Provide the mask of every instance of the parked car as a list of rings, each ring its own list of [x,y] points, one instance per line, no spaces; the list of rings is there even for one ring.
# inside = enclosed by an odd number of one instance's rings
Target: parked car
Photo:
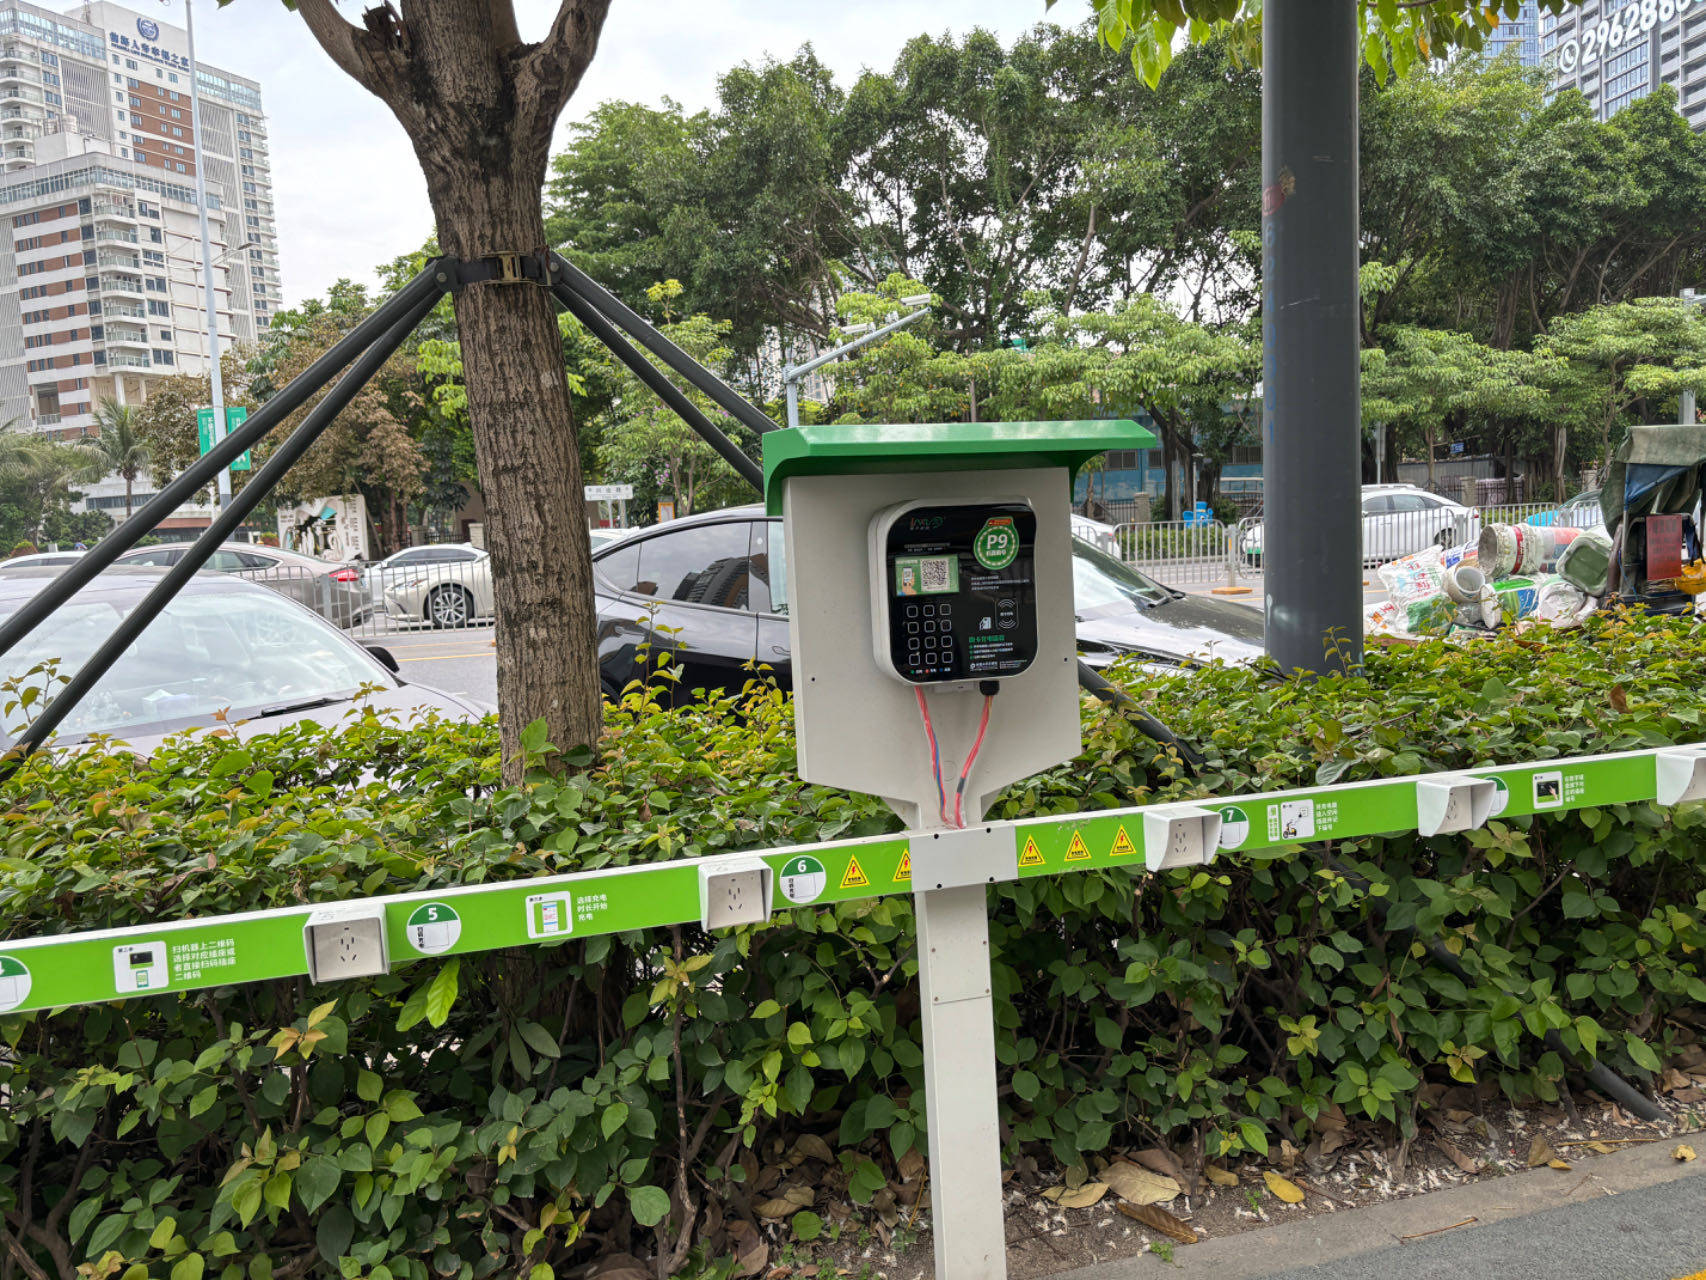
[[[365,578],[372,610],[395,621],[425,623],[441,628],[466,626],[477,619],[492,617],[494,610],[490,554],[470,543],[426,545],[406,548],[366,568]]]
[[[1074,511],[1070,517],[1070,522],[1072,535],[1089,543],[1110,555],[1118,555],[1118,546],[1115,526],[1089,517]]]
[[[1362,530],[1362,556],[1365,563],[1382,564],[1422,550],[1431,545],[1446,547],[1469,542],[1480,535],[1479,511],[1409,484],[1363,485],[1361,492]],[[1264,530],[1259,519],[1245,526],[1240,539],[1240,551],[1248,559],[1259,563],[1263,554]]]
[[[47,567],[62,569],[74,563],[87,552],[76,550],[59,551],[27,554],[13,557],[0,562],[0,566],[11,568]]]
[[[228,542],[213,552],[203,569],[237,575],[270,588],[307,606],[323,617],[343,627],[353,626],[367,616],[370,606],[361,584],[361,571],[355,567],[322,560],[274,547]],[[193,544],[186,542],[139,547],[117,557],[115,565],[167,567],[178,563]]]
[[[490,708],[399,678],[395,660],[383,649],[358,645],[322,618],[294,601],[234,575],[195,574],[60,725],[54,743],[69,746],[98,733],[115,736],[145,752],[166,735],[194,726],[212,726],[218,712],[271,730],[303,719],[330,726],[339,724],[364,686],[374,686],[366,705],[406,713],[429,709],[452,719],[473,720]],[[58,675],[71,677],[163,575],[158,567],[128,566],[105,570],[0,658],[0,680],[21,677],[44,659],[58,659]],[[0,618],[10,614],[57,577],[57,569],[0,567]],[[18,725],[0,725],[0,743],[12,744]]]
[[[683,517],[594,550],[594,570],[601,679],[606,693],[614,698],[631,680],[647,675],[649,658],[666,649],[683,670],[678,686],[685,696],[695,689],[738,690],[751,676],[753,663],[768,665],[783,688],[792,686],[787,612],[777,597],[783,560],[781,521],[752,506]],[[1155,667],[1176,668],[1211,660],[1248,661],[1262,653],[1263,617],[1257,610],[1169,589],[1076,537],[1072,545],[1079,650],[1092,665],[1105,665],[1124,653],[1136,654]]]
[[[1604,517],[1600,502],[1600,490],[1594,489],[1579,494],[1552,510],[1536,513],[1528,517],[1524,523],[1545,527],[1554,525],[1586,529],[1604,529]]]

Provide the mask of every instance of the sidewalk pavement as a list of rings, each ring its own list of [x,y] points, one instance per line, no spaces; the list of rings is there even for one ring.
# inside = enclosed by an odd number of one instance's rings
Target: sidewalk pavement
[[[1176,1248],[1173,1266],[1148,1253],[1061,1274],[1052,1280],[1318,1280],[1674,1280],[1706,1271],[1706,1159],[1683,1163],[1671,1157],[1678,1140],[1668,1139],[1581,1161],[1569,1173],[1543,1168],[1356,1210],[1343,1210]]]

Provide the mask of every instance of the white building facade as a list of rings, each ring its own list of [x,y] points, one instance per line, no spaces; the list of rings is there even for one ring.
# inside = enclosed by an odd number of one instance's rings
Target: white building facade
[[[1589,0],[1558,15],[1539,14],[1540,52],[1553,70],[1552,90],[1578,89],[1587,97],[1601,121],[1666,83],[1677,88],[1680,112],[1695,130],[1706,129],[1706,0]]]
[[[177,373],[206,373],[206,323],[195,185],[198,147],[206,186],[221,350],[256,341],[279,306],[279,272],[267,132],[258,82],[215,67],[199,65],[200,121],[191,108],[186,33],[149,15],[108,3],[79,4],[66,15],[16,0],[0,0],[0,424],[71,439],[94,431],[94,410],[105,398],[138,405],[159,378]],[[90,490],[88,505],[123,516],[123,483],[110,480]]]

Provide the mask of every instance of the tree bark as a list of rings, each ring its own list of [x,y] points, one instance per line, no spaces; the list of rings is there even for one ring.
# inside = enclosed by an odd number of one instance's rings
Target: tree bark
[[[461,288],[455,306],[476,459],[485,500],[495,599],[498,699],[506,781],[520,778],[520,733],[530,722],[544,719],[550,741],[562,749],[596,743],[603,727],[594,605],[580,466],[554,305],[539,285],[484,282]],[[364,13],[365,31],[346,22],[328,0],[300,0],[299,11],[322,48],[351,76],[385,102],[405,129],[422,167],[444,254],[466,261],[503,253],[533,253],[546,248],[541,202],[553,125],[592,57],[610,0],[564,0],[544,41],[521,43],[510,0],[401,0],[400,24],[385,7]]]

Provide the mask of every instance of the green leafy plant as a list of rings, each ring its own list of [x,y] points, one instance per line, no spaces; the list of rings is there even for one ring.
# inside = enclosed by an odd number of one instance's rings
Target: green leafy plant
[[[721,1207],[752,1201],[754,1181],[804,1134],[826,1144],[808,1179],[815,1199],[776,1219],[801,1244],[842,1230],[827,1207],[878,1202],[926,1138],[912,909],[905,895],[806,909],[708,937],[692,926],[410,964],[387,976],[317,989],[298,979],[0,1019],[0,1225],[48,1276],[243,1276],[539,1277],[613,1251],[651,1258],[659,1276],[703,1268],[736,1247]],[[1635,805],[1494,822],[1462,838],[1379,837],[1320,851],[1278,850],[1156,876],[1093,870],[990,889],[999,1068],[1009,1144],[1063,1169],[1138,1143],[1200,1141],[1209,1157],[1263,1155],[1334,1107],[1410,1134],[1427,1079],[1546,1099],[1597,1058],[1630,1075],[1658,1068],[1680,1019],[1706,1000],[1706,846],[1702,808]],[[244,726],[179,736],[145,759],[118,748],[32,759],[5,786],[0,892],[11,938],[524,877],[896,830],[880,802],[799,782],[788,696],[757,679],[745,694],[667,710],[676,681],[663,674],[622,691],[608,710],[603,758],[563,777],[542,727],[523,736],[533,774],[519,787],[502,786],[495,726],[434,722],[408,729],[367,708],[334,732],[303,724],[265,735]],[[1574,635],[1371,652],[1361,673],[1304,683],[1223,667],[1167,678],[1114,673],[1205,757],[1194,779],[1116,712],[1086,703],[1082,755],[1001,795],[994,815],[1009,818],[1697,740],[1705,701],[1706,633],[1673,620],[1608,615]],[[1440,968],[1417,939],[1439,940],[1469,977]]]

